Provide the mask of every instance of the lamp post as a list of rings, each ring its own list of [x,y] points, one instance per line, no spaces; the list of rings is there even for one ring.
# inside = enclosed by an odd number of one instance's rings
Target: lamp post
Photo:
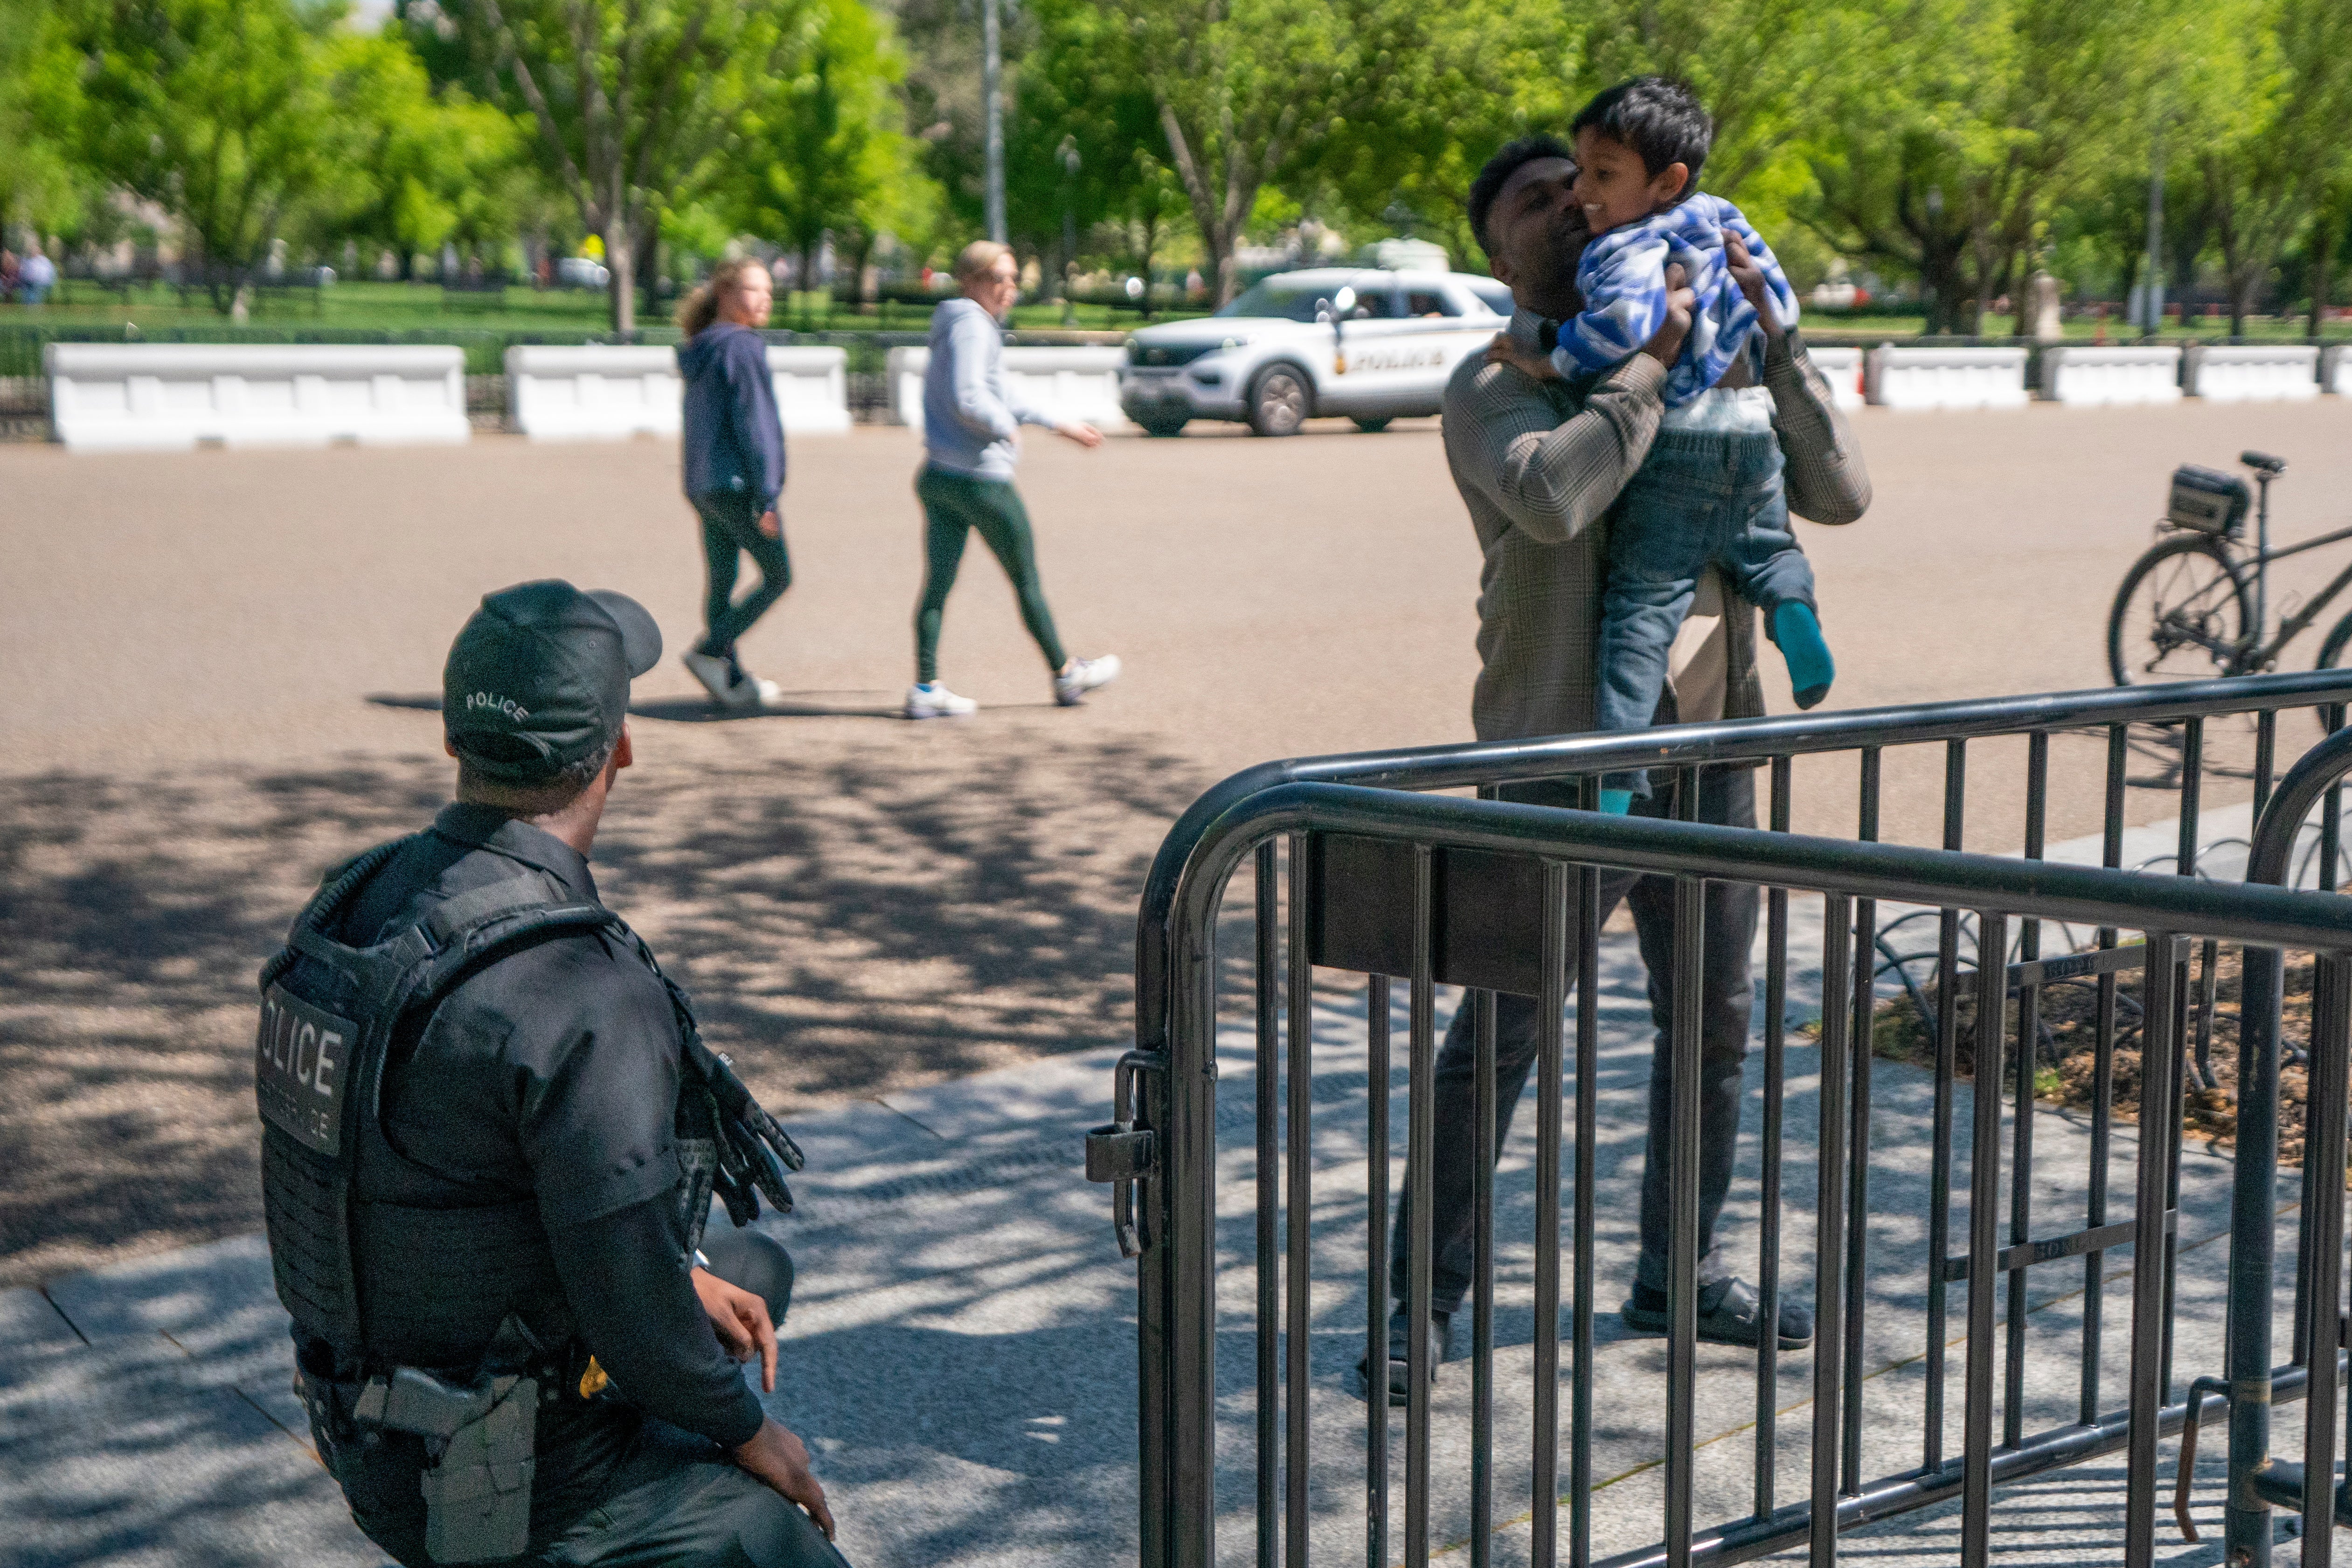
[[[2142,293],[2145,333],[2152,338],[2162,331],[2164,310],[2163,286],[2163,214],[2164,172],[2162,147],[2162,120],[2158,119],[2152,136],[2147,226],[2147,252],[2144,266],[2146,279]]]
[[[1003,159],[1000,7],[1001,0],[982,0],[983,26],[984,176],[984,213],[988,237],[1001,244],[1007,239]]]
[[[1066,134],[1057,149],[1056,156],[1064,174],[1064,230],[1061,262],[1064,324],[1068,325],[1074,318],[1074,306],[1069,296],[1070,280],[1075,268],[1076,237],[1075,218],[1075,191],[1081,158],[1073,135]]]

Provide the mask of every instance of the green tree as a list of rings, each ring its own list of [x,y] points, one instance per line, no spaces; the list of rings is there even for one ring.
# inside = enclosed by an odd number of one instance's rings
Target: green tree
[[[1121,66],[1150,98],[1164,142],[1165,160],[1182,185],[1203,250],[1214,269],[1216,300],[1229,300],[1238,289],[1235,253],[1255,212],[1259,193],[1290,167],[1307,165],[1328,136],[1358,108],[1374,101],[1374,78],[1423,46],[1422,10],[1401,0],[1113,0],[1105,9],[1123,24]]]
[[[62,20],[52,0],[0,0],[0,236],[19,226],[45,234],[77,232],[93,191],[68,142],[69,129],[57,122],[56,107],[71,100],[70,80],[77,63],[64,38]]]
[[[2201,97],[2196,162],[2221,257],[2232,335],[2241,335],[2256,295],[2292,234],[2315,218],[2321,249],[2319,297],[2326,289],[2329,208],[2344,199],[2344,129],[2352,111],[2352,20],[2342,0],[2263,0],[2234,16],[2228,8],[2206,12],[2199,19],[2204,47],[2195,52],[2207,79]]]
[[[887,22],[856,0],[812,0],[790,45],[788,68],[760,86],[745,114],[737,164],[745,219],[752,228],[779,236],[799,258],[803,289],[813,288],[817,258],[828,232],[859,271],[872,246],[911,199],[906,187],[916,180],[916,146],[904,130],[905,111],[898,92],[905,68]]]
[[[801,0],[441,0],[432,22],[447,22],[472,83],[490,100],[535,122],[537,155],[544,175],[571,200],[585,230],[601,236],[609,268],[612,323],[622,333],[636,327],[636,274],[658,241],[660,214],[705,190],[740,128],[747,102],[769,79],[788,72],[803,8]]]
[[[454,82],[435,90],[424,62],[399,35],[341,35],[331,41],[326,56],[332,132],[340,143],[332,207],[320,216],[320,238],[354,238],[394,251],[405,274],[412,258],[452,243],[469,249],[503,245],[512,233],[525,179],[526,128],[494,106],[478,101]]]
[[[1328,194],[1344,216],[1386,226],[1400,209],[1447,247],[1457,267],[1480,268],[1467,219],[1467,191],[1479,167],[1504,142],[1539,130],[1563,134],[1575,106],[1570,71],[1575,49],[1558,8],[1521,0],[1472,0],[1427,14],[1416,47],[1391,48],[1372,72],[1370,95],[1339,121],[1313,153],[1306,180]]]
[[[1074,228],[1082,242],[1102,225],[1112,225],[1116,247],[1129,248],[1120,226],[1148,214],[1155,242],[1162,211],[1145,193],[1164,194],[1169,178],[1154,101],[1126,65],[1123,26],[1118,14],[1083,0],[1039,0],[1026,8],[1034,36],[1026,47],[1007,126],[1006,182],[1008,230],[1066,266],[1077,258],[1065,254],[1064,229]],[[1048,292],[1058,286],[1057,268],[1045,269]]]
[[[1832,47],[1847,52],[1852,66],[1808,144],[1819,197],[1808,214],[1836,248],[1916,271],[1930,293],[1929,331],[1978,331],[1990,300],[2018,289],[2052,211],[2130,154],[2131,138],[2145,132],[2149,81],[2161,52],[2176,41],[2171,14],[2187,0],[1891,0],[1846,11],[1832,28]]]
[[[337,11],[297,8],[287,0],[59,0],[60,39],[82,65],[43,110],[68,127],[73,153],[92,176],[156,205],[177,220],[191,258],[205,267],[215,307],[226,313],[277,237],[304,219],[304,208],[332,175],[331,103],[322,60]]]

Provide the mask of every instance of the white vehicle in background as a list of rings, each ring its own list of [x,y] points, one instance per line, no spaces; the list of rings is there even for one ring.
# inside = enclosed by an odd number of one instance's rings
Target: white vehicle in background
[[[1462,359],[1483,349],[1507,323],[1513,308],[1507,289],[1494,279],[1457,273],[1333,268],[1273,274],[1209,317],[1143,328],[1132,334],[1120,376],[1120,400],[1126,414],[1150,435],[1173,436],[1194,418],[1247,422],[1259,436],[1291,436],[1308,416],[1347,416],[1367,432],[1379,431],[1395,418],[1438,414],[1445,384]]]

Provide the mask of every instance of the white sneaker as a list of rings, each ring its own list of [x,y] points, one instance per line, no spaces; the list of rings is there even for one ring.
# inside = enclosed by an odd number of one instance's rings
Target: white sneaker
[[[928,686],[917,685],[909,687],[906,697],[905,716],[910,720],[969,716],[976,712],[978,705],[974,700],[954,693],[941,684],[934,682]]]
[[[752,676],[727,658],[689,651],[681,657],[684,664],[709,693],[714,705],[736,710],[755,708],[778,700],[782,695],[781,687],[775,682]]]
[[[713,703],[721,707],[739,706],[741,700],[735,693],[734,673],[728,659],[690,650],[681,656],[681,662],[708,691]]]
[[[1107,655],[1092,659],[1072,658],[1066,668],[1054,676],[1054,692],[1056,703],[1066,707],[1078,704],[1087,691],[1108,685],[1118,678],[1121,669],[1120,660],[1114,655]]]

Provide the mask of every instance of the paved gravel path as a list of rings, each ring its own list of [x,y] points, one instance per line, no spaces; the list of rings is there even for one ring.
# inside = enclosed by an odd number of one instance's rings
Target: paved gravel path
[[[605,893],[657,943],[765,1098],[804,1110],[1119,1039],[1127,1033],[1134,896],[1167,822],[1216,776],[1270,756],[1466,739],[1477,559],[1431,421],[1366,437],[1340,426],[1282,443],[1220,434],[1113,440],[1097,453],[1033,441],[1024,482],[1058,618],[1076,650],[1120,652],[1129,675],[1081,710],[1055,710],[999,573],[975,555],[949,610],[947,679],[988,705],[972,722],[914,726],[895,721],[920,566],[910,438],[892,429],[795,442],[786,518],[799,585],[746,643],[747,658],[793,694],[785,714],[712,723],[674,660],[639,684],[638,757],[597,851]],[[249,1230],[257,1223],[244,1051],[251,975],[321,867],[426,818],[448,785],[431,706],[449,636],[483,590],[543,574],[636,593],[680,645],[695,630],[700,567],[669,444],[551,447],[491,437],[460,449],[72,457],[57,448],[0,447],[0,1287]],[[1861,416],[1879,503],[1854,529],[1808,529],[1848,707],[2100,684],[2106,600],[2147,535],[2169,466],[2265,445],[2296,461],[2278,494],[2283,533],[2343,522],[2352,480],[2352,408],[2310,405]],[[1888,837],[1933,840],[1934,756],[1888,758]],[[1971,776],[1972,842],[2010,847],[2020,794],[1997,746]],[[2096,748],[2060,743],[2052,838],[2095,826]],[[1801,770],[1799,826],[1849,830],[1849,780]],[[2169,815],[2169,796],[2149,790],[2138,816]]]

